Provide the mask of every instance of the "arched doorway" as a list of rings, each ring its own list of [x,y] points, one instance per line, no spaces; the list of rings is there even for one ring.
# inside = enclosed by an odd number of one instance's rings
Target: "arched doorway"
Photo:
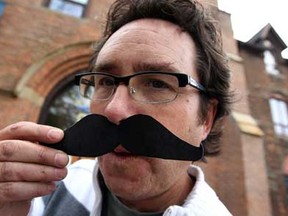
[[[74,84],[74,77],[75,76],[71,75],[62,81],[57,85],[55,87],[46,98],[38,122],[41,124],[49,125],[63,129],[63,130],[71,126],[89,113],[89,109],[90,101],[81,96],[77,85]],[[70,160],[69,164],[75,162],[83,157],[70,157],[69,156]]]
[[[31,65],[25,72],[17,84],[14,94],[18,97],[29,101],[38,108],[34,116],[34,119],[26,119],[42,124],[46,124],[64,129],[70,126],[89,112],[89,101],[86,100],[79,95],[77,88],[73,83],[74,78],[74,74],[86,71],[89,66],[90,60],[94,50],[90,48],[94,41],[86,41],[67,45],[51,52],[46,54],[43,58]],[[78,159],[78,158],[72,158],[72,162]]]
[[[29,101],[38,108],[33,118],[27,119],[42,124],[49,122],[54,126],[64,125],[60,128],[66,127],[67,124],[57,123],[51,120],[48,121],[48,116],[51,112],[55,114],[55,109],[51,108],[54,100],[64,100],[68,97],[64,92],[68,91],[72,95],[76,95],[68,89],[72,87],[72,83],[74,78],[74,74],[80,72],[87,70],[93,51],[91,48],[92,41],[87,41],[74,44],[70,44],[48,53],[36,62],[35,62],[29,66],[17,84],[14,92],[15,96],[23,99]],[[65,113],[74,116],[75,112],[67,112]],[[79,109],[78,100],[76,100],[78,107]],[[55,99],[58,97],[63,99]],[[72,106],[68,107],[72,109]]]
[[[72,74],[71,76],[58,84],[51,92],[46,99],[39,119],[39,123],[54,126],[63,129],[65,129],[71,126],[78,121],[83,117],[89,113],[89,107],[90,101],[82,97],[79,92],[78,86],[74,84],[74,77]]]

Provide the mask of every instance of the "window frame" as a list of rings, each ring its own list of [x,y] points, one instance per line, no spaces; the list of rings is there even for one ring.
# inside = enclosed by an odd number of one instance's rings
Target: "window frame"
[[[279,76],[280,74],[280,72],[277,66],[277,60],[275,56],[271,50],[267,49],[263,51],[263,61],[266,73],[273,76]]]
[[[288,138],[288,104],[286,100],[281,99],[274,97],[270,97],[269,100],[270,113],[272,120],[274,131],[274,133],[278,136]],[[284,117],[282,116],[283,114],[284,116]]]
[[[0,17],[4,14],[5,6],[6,8],[6,3],[2,1],[0,1]]]
[[[83,4],[73,0],[60,0],[64,3],[71,3],[77,5],[82,6],[83,9],[82,12],[81,16],[76,16],[72,14],[64,13],[63,11],[59,10],[54,10],[50,8],[50,3],[54,0],[45,0],[44,2],[44,6],[48,8],[49,10],[53,11],[58,12],[65,15],[74,17],[78,18],[82,18],[85,17],[88,5],[90,2],[90,0],[87,0],[87,3],[85,4]]]

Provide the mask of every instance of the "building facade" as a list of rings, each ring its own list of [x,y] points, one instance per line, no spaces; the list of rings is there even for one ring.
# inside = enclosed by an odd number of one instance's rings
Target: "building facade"
[[[288,153],[288,110],[287,106],[288,98],[288,60],[281,57],[281,52],[287,47],[270,24],[264,27],[257,34],[246,43],[238,43],[240,55],[243,60],[245,71],[248,90],[249,105],[251,110],[252,115],[257,121],[263,132],[263,140],[265,153],[266,169],[268,178],[270,198],[272,208],[274,215],[287,215],[288,191],[287,176],[284,175],[282,167],[284,158]]]
[[[241,43],[234,40],[229,14],[218,10],[217,0],[201,0],[219,22],[223,38],[223,45],[229,59],[232,78],[232,88],[237,99],[233,109],[233,114],[225,120],[222,155],[208,159],[208,163],[200,163],[206,173],[208,182],[216,191],[220,198],[234,215],[264,216],[277,215],[287,215],[287,194],[285,190],[284,176],[281,171],[282,160],[287,150],[287,122],[279,121],[285,116],[285,107],[287,100],[287,61],[281,58],[279,53],[285,46],[271,27],[263,37],[263,32],[258,34],[248,43]],[[32,121],[45,124],[55,125],[63,128],[67,127],[89,112],[86,101],[81,100],[75,92],[72,81],[74,74],[86,70],[93,50],[93,44],[100,38],[107,9],[113,0],[0,0],[0,129],[17,121]],[[267,74],[265,67],[269,68],[275,75]],[[273,49],[263,49],[269,42]],[[272,62],[272,66],[267,66],[268,62]],[[277,112],[283,113],[278,117]]]

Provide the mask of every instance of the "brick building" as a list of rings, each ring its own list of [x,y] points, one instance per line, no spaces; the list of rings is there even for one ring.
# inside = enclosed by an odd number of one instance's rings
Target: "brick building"
[[[270,24],[264,27],[257,34],[246,43],[238,43],[239,50],[245,70],[247,85],[249,92],[248,97],[252,116],[256,119],[264,133],[263,140],[265,154],[266,168],[268,179],[271,205],[274,215],[287,215],[288,194],[288,190],[287,176],[285,185],[285,176],[283,175],[282,168],[283,159],[288,154],[288,111],[287,107],[288,97],[288,60],[281,57],[281,52],[287,47]]]
[[[224,134],[222,154],[218,157],[208,159],[208,164],[200,164],[207,175],[207,180],[234,215],[247,215],[251,216],[260,215],[287,215],[288,210],[287,197],[281,166],[282,160],[287,150],[287,122],[279,122],[279,117],[269,111],[279,106],[280,112],[284,112],[288,97],[287,74],[288,67],[287,61],[281,58],[280,51],[286,46],[270,25],[266,27],[247,43],[241,43],[234,40],[229,14],[218,10],[217,5],[217,0],[202,0],[219,22],[222,32],[225,50],[227,54],[232,73],[232,87],[238,99],[234,106],[232,116],[226,119]],[[0,0],[0,128],[12,123],[23,120],[56,125],[65,128],[87,113],[87,103],[78,98],[72,85],[73,74],[86,70],[93,48],[93,43],[99,39],[106,10],[112,0]],[[273,66],[269,66],[275,75],[267,73],[267,64],[272,58]],[[73,117],[72,121],[68,125],[62,124]]]

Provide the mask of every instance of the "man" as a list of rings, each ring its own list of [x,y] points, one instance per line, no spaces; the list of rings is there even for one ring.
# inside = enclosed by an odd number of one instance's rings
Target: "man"
[[[229,73],[223,56],[219,37],[211,18],[204,13],[202,7],[196,1],[182,0],[117,0],[111,8],[103,39],[96,49],[90,70],[94,72],[79,76],[83,95],[91,99],[90,112],[105,117],[116,126],[138,114],[150,116],[179,138],[199,149],[204,148],[205,156],[219,152],[219,123],[223,117],[229,113],[230,96],[229,91]],[[68,177],[66,167],[67,161],[66,153],[37,144],[43,142],[53,144],[63,139],[63,132],[59,129],[27,122],[21,122],[7,127],[0,131],[0,215],[25,215],[30,211],[29,215],[178,215],[231,215],[217,197],[214,192],[205,182],[201,169],[192,165],[190,161],[180,159],[172,160],[171,155],[165,159],[165,155],[153,157],[144,151],[143,155],[138,155],[128,149],[125,143],[118,143],[115,149],[98,157],[97,161],[80,161],[69,167]],[[187,78],[185,86],[180,86],[180,76]],[[59,182],[57,189],[54,182],[65,178],[63,182]],[[33,199],[44,195],[48,195],[42,198]],[[143,129],[149,132],[149,127]],[[93,94],[89,93],[91,87]],[[144,138],[138,137],[139,141]]]

